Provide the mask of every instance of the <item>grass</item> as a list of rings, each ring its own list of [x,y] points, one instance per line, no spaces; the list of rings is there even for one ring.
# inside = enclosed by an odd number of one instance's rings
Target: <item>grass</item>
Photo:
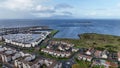
[[[91,62],[80,60],[75,59],[75,61],[78,63],[76,64],[75,64],[71,67],[74,68],[89,68],[91,64]],[[93,68],[104,68],[104,66],[103,66],[96,65],[96,66],[91,67]]]
[[[0,45],[3,45],[5,43],[2,41],[0,41]]]
[[[59,61],[60,60],[68,60],[68,58],[66,58],[56,57],[46,53],[40,51],[39,54],[42,55],[43,55],[48,58],[55,59]]]
[[[58,30],[55,30],[51,31],[51,32],[50,36],[53,37],[56,33],[60,32]]]
[[[2,64],[0,62],[0,68],[2,68]]]
[[[29,48],[31,49],[23,49],[22,51],[30,53],[33,53],[35,49],[33,48]]]
[[[83,48],[94,47],[98,49],[104,49],[102,50],[107,49],[110,51],[116,51],[114,52],[119,51],[120,51],[120,45],[119,47],[120,43],[120,36],[107,35],[101,34],[90,33],[87,33],[79,35],[80,39],[74,39],[60,38],[54,38],[53,40],[59,41],[63,41],[68,42],[76,45],[74,46],[77,48]]]
[[[79,64],[75,64],[71,66],[73,67],[71,68],[81,68]]]
[[[93,68],[104,68],[104,66],[96,65],[96,66],[91,67]]]
[[[46,48],[46,46],[42,45],[41,44],[40,49]]]
[[[91,63],[86,61],[80,60],[82,61],[80,61],[76,59],[74,60],[78,63],[74,65],[73,64],[72,68],[89,68],[89,67]]]

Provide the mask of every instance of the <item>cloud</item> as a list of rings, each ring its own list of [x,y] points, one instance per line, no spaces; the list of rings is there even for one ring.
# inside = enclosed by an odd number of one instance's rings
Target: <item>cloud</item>
[[[23,19],[32,18],[36,18],[36,17],[27,12],[22,12],[16,11],[18,12],[7,9],[0,9],[0,19],[21,19],[25,18]]]
[[[33,11],[33,12],[42,13],[54,13],[55,12],[54,7],[51,7],[39,5],[37,6],[36,6],[34,10]]]
[[[55,13],[57,11],[53,10],[50,10],[48,9],[46,10],[34,11],[31,13]]]
[[[99,14],[95,11],[87,13],[87,15],[94,16]]]
[[[114,17],[115,18],[120,17],[120,12],[119,14],[120,10],[120,3],[115,3],[117,4],[113,4],[115,5],[111,7],[102,7],[90,9],[89,8],[87,9],[81,10],[85,12],[81,12],[86,16],[91,17],[95,17],[93,18],[97,17],[106,18],[104,17],[109,18],[113,18]]]
[[[120,7],[120,3],[116,3],[118,4],[115,6]]]
[[[53,14],[47,13],[31,13],[35,16],[41,18],[49,17],[53,16]]]
[[[51,9],[51,8],[40,5],[37,5],[35,8],[36,11],[42,11],[46,10]]]
[[[57,4],[55,7],[55,9],[62,9],[73,8],[73,6],[66,4]]]
[[[65,11],[61,13],[68,15],[72,15],[72,13],[67,11]]]
[[[106,10],[91,10],[91,11],[83,13],[84,15],[91,18],[92,17],[93,18],[97,17],[95,18],[99,17],[97,18],[102,18],[106,17],[107,18],[116,16],[120,15],[116,12],[118,11]],[[114,12],[115,12],[115,13],[114,14]]]
[[[10,11],[13,15],[12,10],[17,16],[21,16],[20,15],[21,12],[22,14],[21,13],[22,17],[24,13],[27,13],[28,16],[32,16],[35,17],[33,16],[40,17],[51,17],[57,15],[61,15],[59,16],[64,15],[68,15],[66,16],[71,15],[72,15],[72,13],[68,11],[67,12],[67,8],[72,9],[73,7],[67,4],[61,4],[53,5],[49,6],[43,5],[42,4],[47,2],[51,0],[5,0],[1,2],[0,3],[0,9],[7,9],[7,11]],[[58,10],[62,10],[61,9],[65,11],[60,11]],[[4,12],[3,12],[1,13],[6,13]],[[17,14],[18,12],[19,14]]]
[[[55,4],[55,6],[44,6],[40,5],[36,6],[35,10],[33,11],[33,15],[34,15],[38,17],[55,17],[58,16],[56,17],[60,16],[61,18],[61,16],[65,17],[72,16],[72,13],[65,8],[73,8],[69,5],[66,4],[62,5],[64,4],[59,4],[58,3],[57,8]],[[59,7],[58,9],[58,4],[59,6]],[[61,6],[61,7],[60,8],[60,6]],[[62,9],[62,10],[61,11],[61,9]]]
[[[12,10],[30,10],[34,7],[34,3],[36,3],[32,0],[7,0],[3,1],[1,4],[0,2],[0,7],[3,8],[9,9]]]
[[[50,19],[54,18],[56,19],[65,18],[63,19],[68,19],[73,18],[73,16],[67,15],[54,15],[50,17]]]
[[[55,17],[59,18],[61,18],[64,17],[62,18],[68,17],[72,17],[72,13],[71,12],[63,11],[65,12],[60,12],[52,11],[54,12],[49,11],[51,12],[46,11],[46,13],[44,12],[40,13],[42,12],[34,13],[32,14],[38,17],[50,17],[54,18],[52,17],[57,18]]]

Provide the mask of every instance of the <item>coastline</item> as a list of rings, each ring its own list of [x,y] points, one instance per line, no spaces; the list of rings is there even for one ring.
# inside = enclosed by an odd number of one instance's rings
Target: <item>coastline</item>
[[[119,43],[120,39],[120,36],[109,35],[105,34],[90,33],[83,33],[85,34],[81,34],[77,35],[81,38],[77,39],[67,38],[54,38],[51,40],[62,41],[63,41],[75,44],[76,48],[85,48],[94,47],[98,49],[104,49],[102,50],[107,49],[110,51],[116,52],[120,50],[120,45],[119,47],[120,41]]]
[[[79,38],[80,39],[68,38],[54,38],[54,34],[55,35],[60,31],[52,29],[51,28],[51,32],[45,37],[43,41],[36,45],[39,45],[35,47],[25,48],[27,47],[17,47],[15,44],[14,46],[8,43],[9,44],[5,44],[1,42],[1,45],[8,48],[17,49],[26,53],[35,54],[40,57],[45,57],[46,59],[48,58],[54,60],[55,60],[62,63],[63,64],[67,61],[71,62],[71,60],[75,62],[75,63],[79,65],[77,66],[82,66],[89,67],[90,63],[92,63],[92,60],[91,62],[87,62],[76,60],[79,55],[79,54],[83,54],[83,52],[85,52],[86,55],[86,51],[90,49],[93,48],[93,49],[103,51],[103,52],[107,50],[107,51],[111,53],[115,53],[115,55],[118,51],[119,53],[120,48],[119,43],[120,45],[120,36],[107,35],[103,34],[92,33],[88,33],[78,34]],[[36,28],[28,28],[25,30],[22,29],[22,28],[19,30],[24,30],[21,32],[18,30],[17,31],[19,32],[15,32],[13,29],[13,35],[14,33],[14,32],[19,34],[19,33],[23,33],[27,32],[33,34],[31,33],[35,34],[34,33],[36,34],[36,32],[35,32],[36,30],[38,35],[39,33],[45,34],[47,33],[43,33],[41,32],[47,32],[43,29],[43,30],[44,31],[41,31],[42,29]],[[97,59],[93,57],[95,56],[90,55],[92,56],[85,55],[83,56],[90,57],[94,58],[94,60]],[[71,67],[73,68],[74,66],[74,64],[71,64]],[[66,50],[66,48],[65,47],[71,48],[68,50]],[[87,65],[81,65],[81,63],[83,64],[83,63]],[[8,32],[7,34],[9,35],[10,33]],[[63,47],[62,50],[61,49],[60,51],[61,47]],[[65,50],[66,51],[61,51],[63,50],[65,49]],[[81,50],[85,50],[85,51],[81,51]],[[65,66],[67,65],[63,65],[63,67]],[[52,56],[51,54],[52,51]],[[12,30],[11,31],[12,33]],[[40,29],[40,32],[39,31]],[[65,57],[62,57],[63,56]],[[109,61],[109,58],[108,59]],[[86,64],[87,63],[89,64]]]

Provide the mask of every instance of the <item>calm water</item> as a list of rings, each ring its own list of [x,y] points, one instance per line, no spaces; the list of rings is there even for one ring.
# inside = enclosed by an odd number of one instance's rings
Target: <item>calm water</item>
[[[41,25],[39,26],[43,25],[48,26],[51,28],[56,29],[60,31],[59,33],[55,35],[55,37],[60,38],[78,38],[78,36],[76,35],[83,33],[98,33],[105,34],[116,35],[120,36],[120,20],[0,20],[0,28],[7,27],[17,27],[32,26],[36,26]]]

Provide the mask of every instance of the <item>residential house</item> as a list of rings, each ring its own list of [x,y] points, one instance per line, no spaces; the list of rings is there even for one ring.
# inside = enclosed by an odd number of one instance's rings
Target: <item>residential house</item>
[[[78,60],[82,60],[91,62],[93,58],[94,57],[86,55],[80,54],[78,56]]]
[[[117,53],[118,57],[118,61],[120,62],[120,51]]]
[[[87,55],[91,55],[94,54],[95,51],[94,48],[89,48],[86,52],[85,54]]]
[[[119,63],[115,62],[110,61],[112,62],[109,61],[97,59],[98,60],[94,60],[93,62],[93,66],[96,65],[100,65],[105,67],[106,68],[118,68],[118,64]]]
[[[96,50],[94,54],[95,57],[97,58],[101,58],[102,57],[101,53],[102,55],[102,51]]]
[[[106,50],[104,50],[101,55],[103,59],[104,58],[107,59],[108,57],[109,52]]]
[[[72,48],[72,52],[77,52],[79,49],[80,48]]]

